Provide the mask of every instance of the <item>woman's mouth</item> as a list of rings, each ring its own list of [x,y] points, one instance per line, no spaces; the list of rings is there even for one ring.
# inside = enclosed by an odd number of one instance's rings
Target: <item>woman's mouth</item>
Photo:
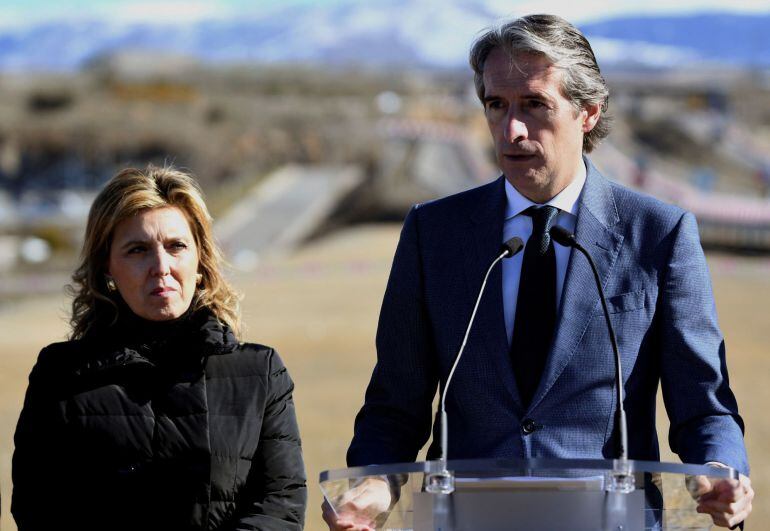
[[[161,297],[169,295],[175,291],[173,288],[167,287],[161,287],[153,289],[150,293],[151,295],[156,296],[161,296]]]

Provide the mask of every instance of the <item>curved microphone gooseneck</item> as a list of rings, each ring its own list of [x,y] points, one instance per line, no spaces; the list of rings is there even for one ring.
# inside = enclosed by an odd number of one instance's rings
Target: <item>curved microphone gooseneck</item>
[[[616,397],[618,405],[616,413],[615,423],[619,438],[617,442],[618,448],[618,458],[625,462],[628,458],[627,446],[628,442],[626,414],[624,410],[621,359],[613,327],[610,318],[605,296],[597,269],[591,256],[585,248],[577,242],[575,235],[562,227],[554,225],[549,232],[554,241],[563,246],[577,249],[586,257],[591,267],[599,294],[615,360],[615,379]]]
[[[446,466],[448,452],[448,437],[447,416],[445,407],[445,403],[450,383],[461,358],[469,336],[489,275],[496,264],[505,258],[511,258],[523,249],[524,244],[519,237],[514,237],[503,243],[502,251],[491,264],[486,273],[477,298],[461,345],[452,367],[447,378],[441,398],[440,409],[441,437],[441,451],[442,473],[448,473]]]

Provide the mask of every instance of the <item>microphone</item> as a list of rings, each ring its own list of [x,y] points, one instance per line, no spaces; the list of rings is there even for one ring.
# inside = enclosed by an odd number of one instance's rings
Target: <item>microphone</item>
[[[508,258],[512,257],[522,250],[524,244],[520,237],[513,237],[502,244],[501,251],[506,251],[509,253],[503,258]]]
[[[440,405],[441,441],[441,456],[440,460],[441,470],[438,474],[434,474],[429,477],[426,488],[427,492],[449,494],[455,489],[453,479],[446,467],[448,452],[448,434],[447,417],[445,405],[448,390],[452,379],[463,353],[489,276],[494,266],[504,258],[510,258],[519,253],[525,247],[520,237],[514,237],[503,243],[499,254],[493,261],[486,272],[478,295],[462,342],[452,367],[447,378],[442,395]]]
[[[610,318],[605,296],[596,266],[590,254],[576,239],[574,234],[560,226],[554,225],[549,232],[554,241],[563,246],[577,249],[586,257],[591,267],[599,294],[615,360],[615,383],[618,407],[616,412],[615,423],[619,438],[617,442],[618,458],[623,461],[628,460],[627,445],[627,422],[623,402],[623,393],[621,360],[613,327]]]

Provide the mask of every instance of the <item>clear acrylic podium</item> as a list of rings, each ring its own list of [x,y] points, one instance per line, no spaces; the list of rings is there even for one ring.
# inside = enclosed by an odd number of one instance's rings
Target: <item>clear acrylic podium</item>
[[[704,466],[629,460],[622,463],[631,483],[621,490],[615,488],[619,461],[610,460],[556,459],[531,459],[527,460],[484,460],[448,461],[446,468],[453,476],[454,491],[449,494],[433,493],[429,485],[444,469],[439,461],[370,466],[327,471],[320,473],[320,486],[327,501],[338,514],[344,514],[358,522],[379,530],[404,531],[489,531],[527,529],[586,531],[607,530],[619,531],[654,530],[690,530],[711,529],[711,517],[695,512],[696,503],[690,493],[701,475],[714,480],[739,477],[735,470]],[[386,493],[379,504],[370,505],[372,492]],[[376,486],[365,495],[360,495],[369,486]]]

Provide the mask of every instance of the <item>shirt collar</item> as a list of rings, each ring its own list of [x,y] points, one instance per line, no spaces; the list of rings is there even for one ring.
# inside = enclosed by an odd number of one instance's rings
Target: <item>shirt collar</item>
[[[544,204],[556,207],[561,211],[577,216],[578,201],[586,180],[587,171],[584,163],[579,167],[575,176],[572,181],[567,187],[554,197]],[[510,219],[521,213],[529,207],[540,205],[533,202],[524,196],[505,178],[505,190],[507,201],[505,217],[506,220]]]

